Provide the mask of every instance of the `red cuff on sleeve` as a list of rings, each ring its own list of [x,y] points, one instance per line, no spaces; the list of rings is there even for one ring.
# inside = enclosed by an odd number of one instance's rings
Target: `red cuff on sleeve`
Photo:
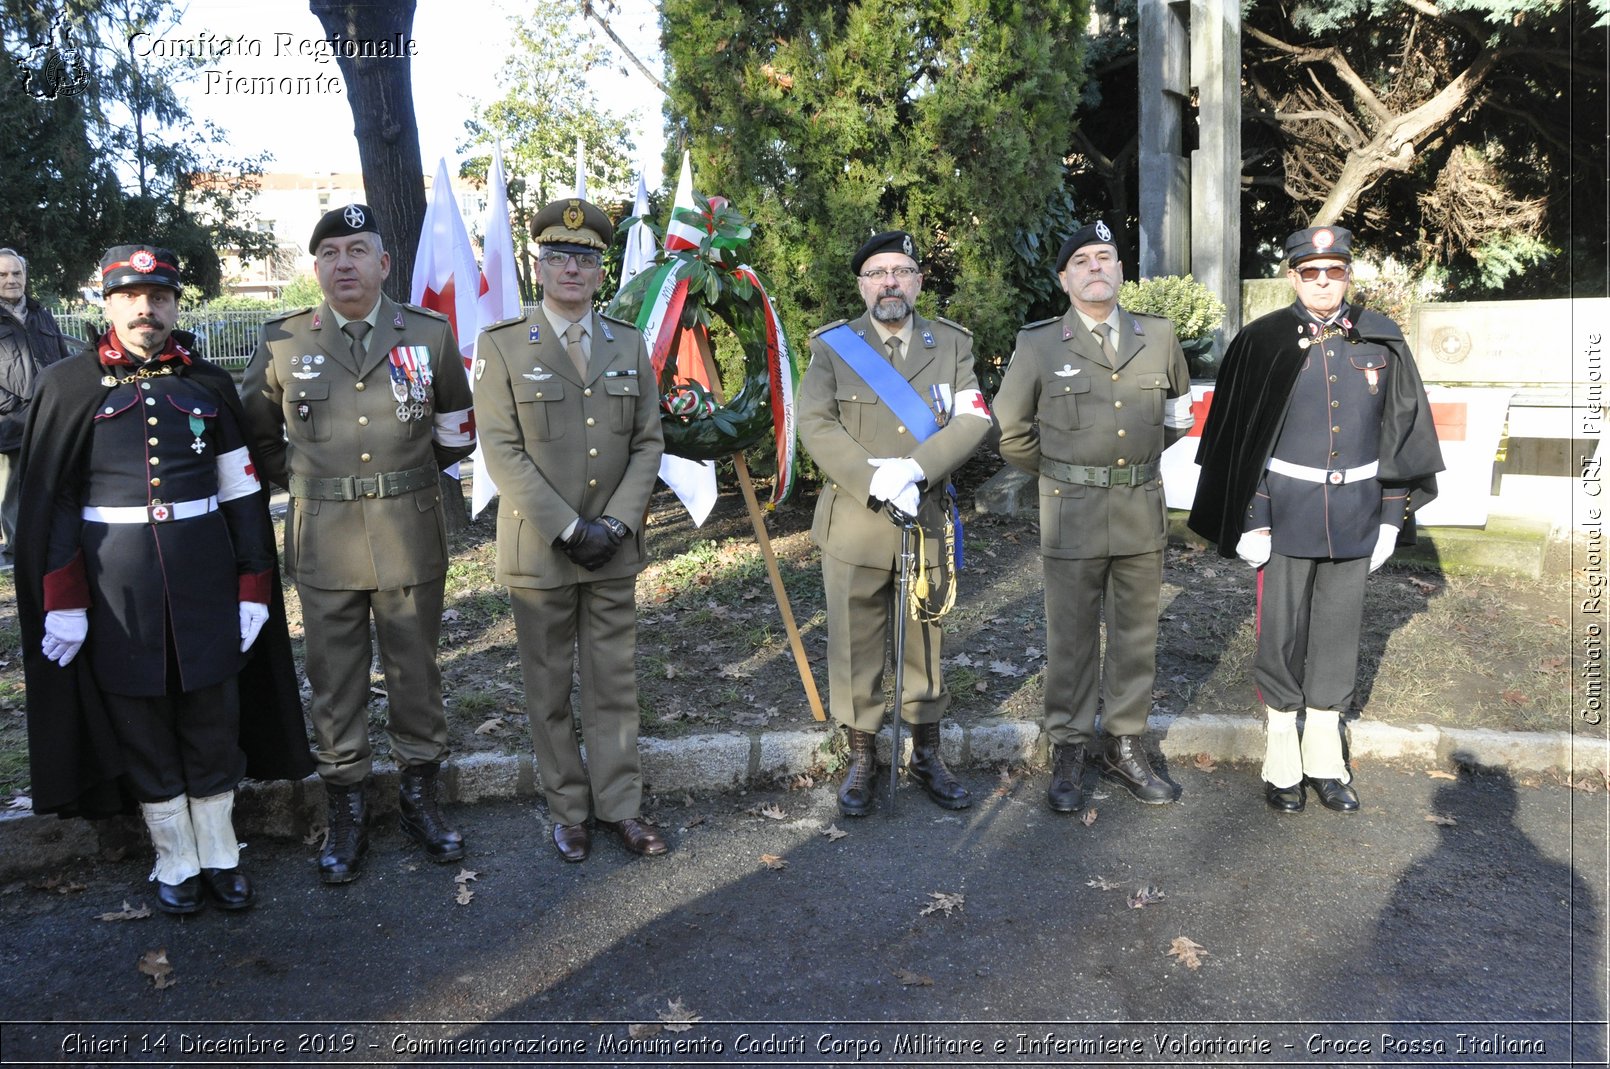
[[[78,550],[68,563],[56,570],[46,574],[43,581],[44,607],[47,612],[63,610],[86,609],[92,605],[88,588],[82,550]]]
[[[238,585],[238,600],[254,602],[267,605],[270,601],[272,589],[272,571],[264,571],[259,573],[240,575]]]

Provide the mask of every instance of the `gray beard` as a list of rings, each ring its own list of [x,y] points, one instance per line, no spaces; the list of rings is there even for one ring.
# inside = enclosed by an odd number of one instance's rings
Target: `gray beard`
[[[880,297],[875,303],[871,313],[874,320],[881,323],[902,322],[912,315],[912,305],[901,296],[897,295],[891,297]],[[898,306],[886,305],[885,301],[898,301]]]

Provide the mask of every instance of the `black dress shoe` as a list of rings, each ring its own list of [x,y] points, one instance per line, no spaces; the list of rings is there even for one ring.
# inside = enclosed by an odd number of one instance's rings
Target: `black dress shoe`
[[[1344,783],[1338,779],[1309,777],[1306,781],[1314,790],[1319,800],[1326,808],[1336,812],[1349,813],[1358,811],[1361,805],[1356,789],[1349,783]]]
[[[1302,782],[1286,787],[1277,787],[1272,784],[1265,783],[1265,797],[1269,806],[1279,812],[1296,813],[1303,811],[1305,804],[1305,795]]]
[[[158,882],[157,903],[159,911],[171,914],[181,915],[194,913],[201,909],[203,904],[200,876],[192,876],[175,885]]]
[[[616,822],[600,821],[604,826],[612,828],[620,837],[624,846],[633,853],[644,856],[651,856],[665,854],[669,848],[654,829],[637,818],[627,818]]]
[[[553,842],[560,855],[566,862],[577,863],[584,861],[590,855],[591,835],[589,826],[584,822],[575,825],[555,824],[552,835]]]
[[[1139,735],[1105,736],[1100,749],[1100,768],[1102,775],[1124,787],[1138,800],[1147,804],[1159,805],[1173,802],[1175,793],[1173,786],[1159,776],[1150,768]]]
[[[254,904],[254,890],[248,877],[237,868],[222,869],[216,868],[202,868],[201,879],[209,895],[220,908],[227,910],[240,910],[248,908]]]

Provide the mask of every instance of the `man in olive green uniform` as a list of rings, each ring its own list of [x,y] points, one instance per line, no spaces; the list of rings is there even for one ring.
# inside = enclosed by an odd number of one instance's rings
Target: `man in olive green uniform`
[[[603,278],[602,256],[615,230],[608,217],[592,204],[570,197],[545,206],[532,220],[543,290],[542,309],[489,327],[478,340],[474,370],[484,461],[499,490],[497,578],[510,587],[535,753],[552,820],[554,845],[565,861],[582,862],[591,852],[590,814],[617,833],[626,849],[641,855],[663,854],[668,848],[655,829],[640,818],[643,783],[637,747],[639,719],[635,674],[635,577],[646,564],[642,529],[663,450],[656,377],[644,341],[633,325],[595,313],[591,304]],[[571,679],[579,650],[580,720],[587,753],[584,764],[571,712]]]
[[[437,654],[448,552],[438,472],[473,451],[474,423],[468,381],[450,323],[435,312],[393,302],[380,291],[391,265],[369,207],[353,204],[324,215],[309,241],[325,300],[320,306],[269,319],[245,377],[244,398],[253,447],[268,479],[289,489],[292,500],[285,531],[285,570],[299,588],[306,636],[306,670],[313,691],[310,709],[320,774],[328,795],[330,830],[318,863],[324,883],[344,883],[356,878],[367,843],[364,788],[372,770],[366,711],[372,654],[369,627],[373,616],[388,693],[388,738],[400,772],[401,829],[439,863],[464,855],[463,837],[442,818],[435,799],[436,774],[447,751],[447,729]]]
[[[1006,460],[1039,476],[1047,635],[1044,730],[1054,750],[1048,801],[1053,811],[1072,812],[1085,807],[1084,771],[1089,760],[1144,803],[1172,802],[1175,789],[1151,770],[1141,744],[1153,689],[1166,516],[1159,466],[1161,452],[1191,426],[1189,372],[1172,325],[1162,318],[1127,313],[1116,304],[1123,271],[1115,238],[1104,221],[1078,229],[1060,249],[1056,270],[1072,305],[1065,315],[1023,328],[994,406],[1001,426],[1000,452]],[[1101,665],[1099,626],[1104,616],[1107,629],[1106,665]],[[1095,739],[1098,679],[1102,706],[1102,739]]]
[[[911,234],[888,230],[863,243],[850,262],[868,313],[852,322],[828,324],[811,335],[811,364],[802,379],[797,407],[799,436],[828,480],[818,499],[811,536],[822,548],[828,622],[830,707],[834,718],[848,730],[850,761],[837,801],[845,816],[864,816],[873,806],[876,784],[874,741],[884,713],[882,690],[891,611],[907,612],[906,606],[893,607],[900,571],[901,528],[885,509],[907,516],[941,516],[948,507],[946,480],[982,442],[993,424],[975,377],[970,333],[952,322],[919,318],[913,308],[923,282]],[[909,773],[939,805],[953,810],[970,806],[970,795],[945,766],[940,754],[940,722],[951,700],[941,673],[942,629],[935,623],[907,619],[901,717],[913,726]]]

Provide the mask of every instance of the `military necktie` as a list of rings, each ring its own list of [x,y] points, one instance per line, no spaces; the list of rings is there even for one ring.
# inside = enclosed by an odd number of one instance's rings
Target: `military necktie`
[[[902,339],[897,335],[889,338],[886,343],[887,354],[891,363],[898,364],[901,358]]]
[[[578,373],[585,379],[587,372],[587,359],[582,346],[583,332],[580,323],[573,323],[565,330],[564,337],[566,350]]]
[[[1111,333],[1112,329],[1110,323],[1102,322],[1092,328],[1093,333],[1098,337],[1102,353],[1110,366],[1116,366],[1117,355],[1111,340]]]
[[[349,339],[349,347],[355,366],[361,366],[366,352],[365,339],[372,326],[366,321],[360,320],[348,322],[342,329]]]

